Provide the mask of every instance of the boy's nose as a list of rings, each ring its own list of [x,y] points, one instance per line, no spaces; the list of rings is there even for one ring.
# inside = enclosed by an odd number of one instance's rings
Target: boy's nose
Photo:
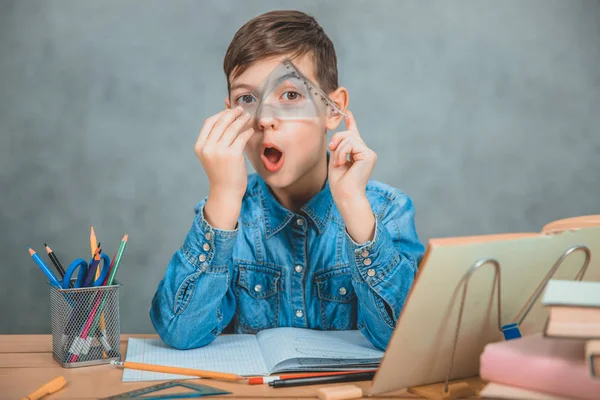
[[[275,130],[278,128],[279,122],[277,119],[271,116],[259,116],[257,120],[258,127],[263,131],[268,130],[268,129]]]

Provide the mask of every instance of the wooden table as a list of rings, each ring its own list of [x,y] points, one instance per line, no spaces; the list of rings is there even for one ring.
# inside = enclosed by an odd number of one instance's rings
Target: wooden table
[[[52,343],[51,334],[43,335],[0,335],[0,399],[20,399],[54,378],[62,375],[67,379],[67,385],[57,393],[44,397],[44,400],[63,399],[95,399],[111,396],[132,390],[150,386],[165,381],[129,382],[121,382],[123,370],[109,365],[102,365],[73,368],[63,368],[52,358]],[[202,398],[242,398],[246,399],[272,397],[294,399],[316,398],[318,387],[312,386],[273,389],[267,385],[251,385],[210,380],[195,379],[189,381],[219,388],[233,394],[208,397]],[[369,399],[411,398],[415,399],[419,397],[402,390],[375,397]],[[157,337],[157,335],[145,334],[125,335],[121,336],[121,354],[124,361],[129,337]],[[370,382],[356,382],[357,386],[366,387]],[[177,393],[187,391],[182,388],[175,388]]]

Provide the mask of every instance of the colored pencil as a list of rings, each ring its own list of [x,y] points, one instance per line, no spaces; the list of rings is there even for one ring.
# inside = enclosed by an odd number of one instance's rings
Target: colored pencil
[[[28,247],[28,252],[29,250],[30,255],[39,267],[44,273],[51,282],[53,284],[59,288],[61,288],[61,284],[51,271],[46,265],[36,252],[30,247]]]
[[[56,255],[53,251],[47,244],[48,243],[44,243],[45,248],[50,259],[55,267],[61,278],[63,278],[65,274],[65,271],[62,265]]]
[[[90,242],[91,256],[94,257],[97,247],[96,245],[97,241],[95,233],[93,226],[91,227],[90,238]]]
[[[96,269],[97,269],[101,259],[100,255],[102,251],[99,243],[97,248],[92,262],[89,268],[83,284],[83,287],[88,287],[92,285],[95,274]]]
[[[269,382],[269,386],[276,388],[287,387],[333,383],[363,381],[372,380],[376,372],[377,371],[371,371],[369,372],[353,373],[330,376],[326,376],[302,378],[280,380]]]
[[[119,367],[132,369],[174,374],[184,375],[215,379],[229,381],[237,381],[244,380],[247,379],[237,374],[200,370],[187,368],[164,366],[159,365],[142,363],[123,361],[111,361],[111,364]]]
[[[97,240],[93,226],[91,228],[90,241],[92,252],[93,254],[95,250],[94,246]],[[100,329],[106,337],[106,333],[105,322],[104,313],[101,314],[100,325]],[[101,273],[102,269],[100,268],[96,268],[95,276],[94,278],[94,282],[98,279]],[[102,357],[105,358],[107,357],[105,350],[103,348],[102,353]]]
[[[248,378],[248,384],[252,385],[261,384],[265,384],[273,381],[290,379],[303,378],[322,376],[345,375],[356,373],[371,372],[374,370],[348,370],[344,371],[323,372],[305,373],[298,373],[284,374],[276,376],[257,376]]]

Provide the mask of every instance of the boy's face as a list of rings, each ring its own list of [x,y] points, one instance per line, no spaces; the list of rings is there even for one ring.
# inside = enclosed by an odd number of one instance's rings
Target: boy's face
[[[323,111],[322,104],[307,96],[306,92],[289,80],[279,83],[277,73],[281,68],[281,63],[287,56],[282,56],[255,62],[245,72],[230,81],[230,94],[226,102],[227,108],[233,108],[239,105],[249,110],[254,107],[255,115],[250,123],[255,131],[245,147],[245,151],[255,170],[272,188],[286,188],[313,170],[326,155],[326,129],[335,129],[342,118]],[[315,66],[310,56],[304,56],[291,60],[299,72],[313,82],[317,82],[315,75]],[[266,95],[257,99],[259,91],[265,91]]]

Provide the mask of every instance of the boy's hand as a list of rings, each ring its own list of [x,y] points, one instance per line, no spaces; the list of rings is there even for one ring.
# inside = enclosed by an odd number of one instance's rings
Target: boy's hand
[[[330,157],[328,177],[330,189],[334,200],[346,225],[347,232],[355,242],[364,243],[373,238],[375,227],[375,219],[369,202],[366,196],[366,186],[376,162],[377,154],[367,146],[361,138],[352,113],[348,110],[348,115],[345,120],[347,130],[334,134],[328,146],[331,153]],[[346,160],[349,154],[350,161]]]
[[[247,185],[247,175],[243,152],[247,142],[254,132],[253,128],[240,131],[250,120],[250,114],[244,113],[241,107],[222,111],[206,119],[194,148],[197,156],[205,169],[210,186],[208,199],[204,209],[207,222],[217,229],[234,229],[240,212],[241,204]]]
[[[332,195],[336,201],[348,201],[354,198],[367,196],[365,195],[366,186],[376,162],[377,157],[376,153],[367,146],[361,138],[352,113],[348,111],[348,115],[345,120],[347,130],[334,134],[328,146],[331,153],[329,167],[329,182]],[[350,156],[350,161],[346,160],[348,155]]]

